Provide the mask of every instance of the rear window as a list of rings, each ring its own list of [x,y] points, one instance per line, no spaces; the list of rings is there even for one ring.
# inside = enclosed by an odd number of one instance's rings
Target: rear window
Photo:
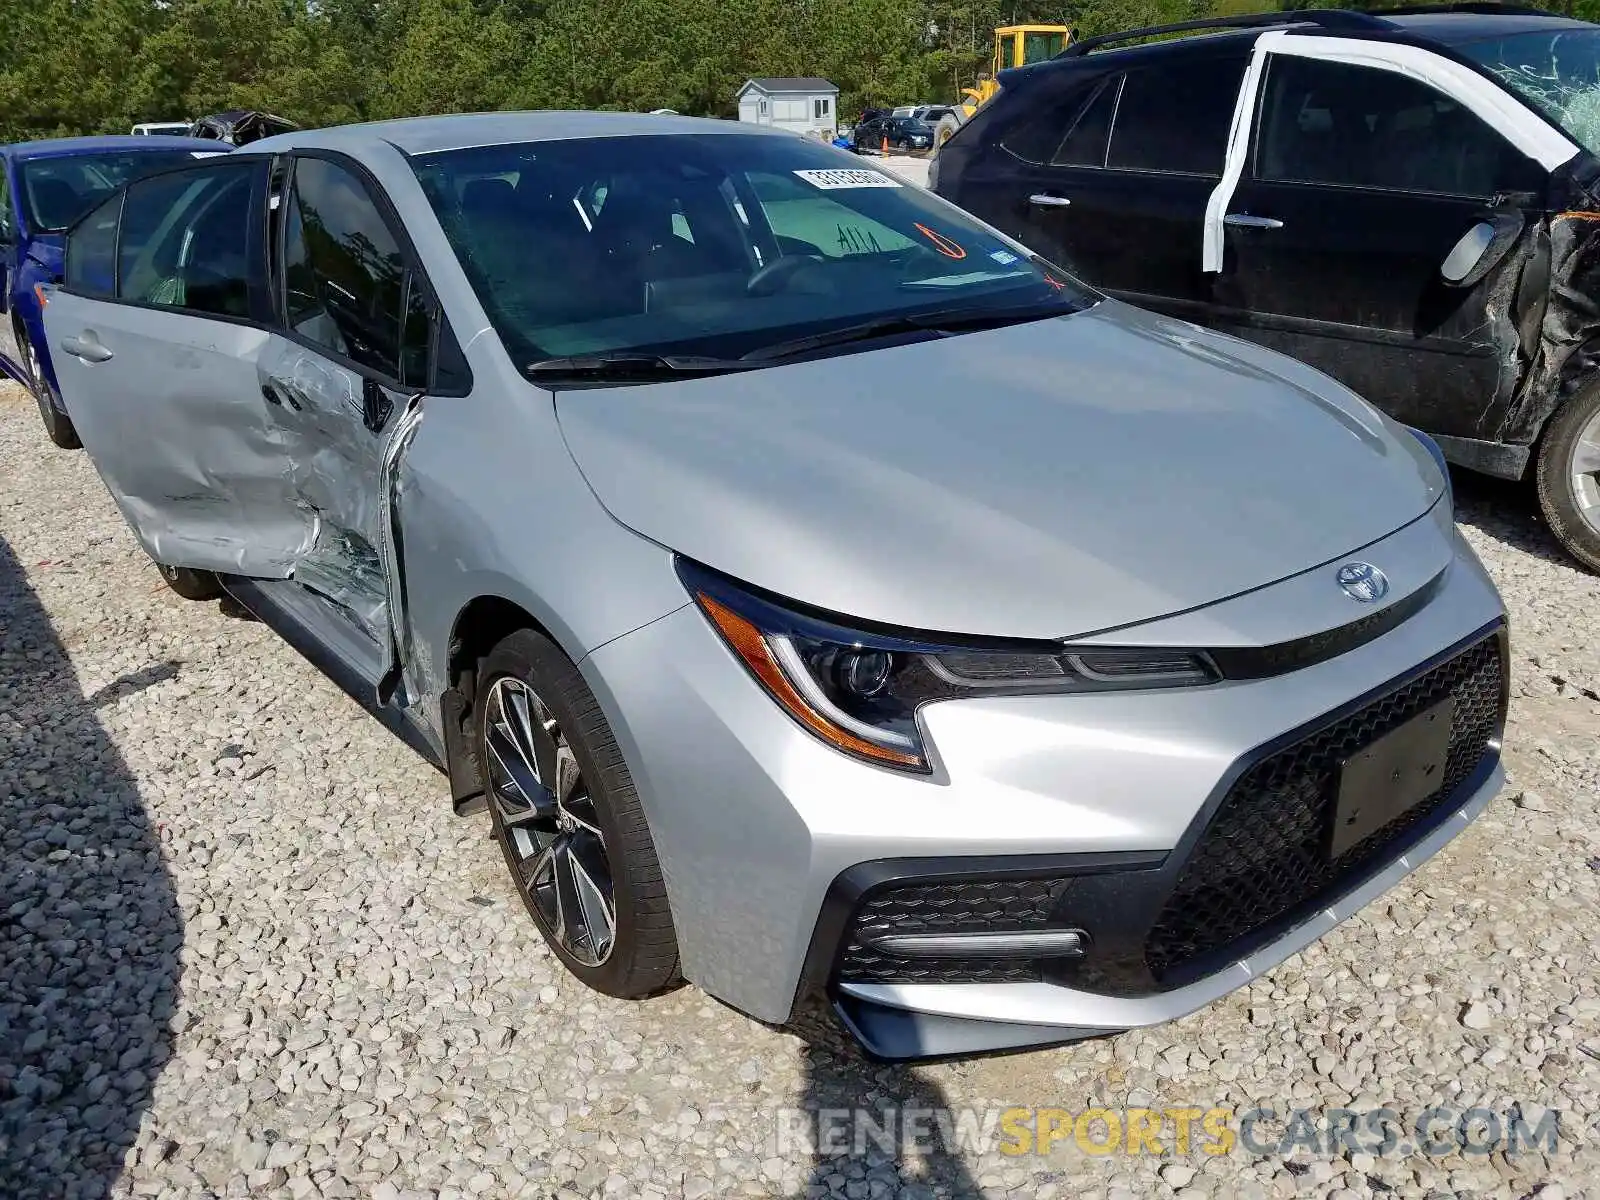
[[[196,161],[192,151],[133,151],[25,159],[19,169],[19,190],[29,225],[38,232],[61,232],[120,187],[135,179]]]
[[[1180,61],[1127,73],[1117,107],[1106,166],[1124,170],[1221,176],[1234,108],[1246,64],[1243,58]]]
[[[946,309],[1054,305],[1066,312],[1090,302],[1089,292],[944,201],[836,150],[798,139],[736,134],[585,139],[476,148],[415,157],[412,164],[498,334],[525,364],[542,358],[616,351],[734,356],[783,340],[886,315]]]

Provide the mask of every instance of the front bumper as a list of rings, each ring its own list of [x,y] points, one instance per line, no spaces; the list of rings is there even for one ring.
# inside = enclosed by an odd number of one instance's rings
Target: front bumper
[[[1480,813],[1504,781],[1498,748],[1505,714],[1506,636],[1499,623],[1373,695],[1267,746],[1231,771],[1172,853],[1141,861],[1130,856],[1064,856],[1051,863],[1018,859],[982,865],[911,860],[859,865],[835,880],[811,949],[803,992],[811,1006],[832,1000],[845,1023],[871,1053],[886,1060],[965,1053],[1072,1040],[1176,1019],[1218,999],[1323,935],[1429,858]],[[1458,702],[1446,779],[1432,797],[1335,859],[1324,854],[1338,761],[1350,751],[1447,697]],[[1019,930],[1081,929],[1087,951],[1055,959],[899,957],[879,951],[885,934],[905,940],[977,928]]]
[[[1505,616],[1497,593],[1464,543],[1429,519],[1366,551],[1392,577],[1437,578],[1427,602],[1401,624],[1332,658],[1270,677],[1161,692],[981,699],[931,705],[922,714],[937,765],[932,777],[906,775],[845,758],[800,729],[761,691],[692,605],[597,650],[581,663],[629,761],[665,874],[686,976],[713,994],[765,1021],[782,1022],[819,1000],[834,1004],[869,1050],[884,1057],[908,1057],[1057,1042],[1172,1019],[1223,995],[1314,940],[1434,852],[1480,810],[1500,784],[1497,707],[1492,735],[1447,796],[1375,853],[1264,924],[1143,978],[1129,966],[1220,801],[1253,763],[1430,668],[1495,629]],[[844,970],[853,918],[879,871],[922,875],[931,862],[945,875],[1073,877],[1074,914],[1093,939],[1083,963],[1117,968],[1094,976],[1059,963],[1031,964],[981,982]],[[1217,632],[1228,626],[1230,606],[1249,618],[1278,587],[1294,597],[1301,580],[1200,610]]]

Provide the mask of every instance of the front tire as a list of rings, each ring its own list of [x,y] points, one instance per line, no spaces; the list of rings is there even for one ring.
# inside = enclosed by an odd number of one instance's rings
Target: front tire
[[[1600,380],[1593,381],[1566,402],[1546,428],[1538,455],[1536,472],[1539,503],[1550,529],[1565,550],[1592,572],[1600,573]]]
[[[960,128],[962,124],[961,118],[952,112],[941,118],[935,128],[932,151],[936,154],[945,144]]]
[[[215,599],[222,595],[223,590],[217,576],[212,572],[157,564],[161,576],[171,590],[184,599],[199,601]]]
[[[631,776],[599,705],[576,667],[546,636],[522,629],[499,642],[479,666],[474,709],[474,738],[484,777],[493,830],[521,898],[550,947],[570,972],[591,988],[614,997],[633,999],[655,994],[680,982],[678,951],[661,870]]]

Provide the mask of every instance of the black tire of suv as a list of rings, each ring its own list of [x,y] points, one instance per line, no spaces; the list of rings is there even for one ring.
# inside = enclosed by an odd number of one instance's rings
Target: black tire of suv
[[[473,717],[473,745],[481,763],[489,762],[483,735],[487,702],[494,680],[508,675],[525,683],[544,701],[568,741],[594,804],[611,868],[616,922],[615,944],[606,960],[597,967],[578,962],[556,940],[522,887],[517,890],[547,944],[569,971],[590,988],[617,998],[640,999],[669,990],[681,983],[678,948],[662,874],[642,808],[621,751],[598,704],[578,670],[554,643],[538,632],[524,628],[504,638],[480,663],[476,681]],[[514,877],[519,859],[502,825],[497,805],[491,800],[489,807],[493,831]]]
[[[215,599],[221,596],[223,592],[220,582],[214,572],[174,567],[158,564],[159,571],[164,581],[173,592],[186,600],[201,601]]]
[[[1536,469],[1537,491],[1542,512],[1553,534],[1566,551],[1592,572],[1600,573],[1600,534],[1582,515],[1571,481],[1568,465],[1579,434],[1600,410],[1600,379],[1589,383],[1560,408],[1545,429],[1539,449]]]

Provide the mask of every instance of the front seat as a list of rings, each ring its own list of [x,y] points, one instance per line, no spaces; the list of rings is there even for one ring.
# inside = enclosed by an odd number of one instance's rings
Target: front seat
[[[659,193],[634,187],[612,187],[595,221],[594,234],[614,268],[642,285],[655,280],[676,278],[701,273],[700,258],[693,244],[676,234],[673,219],[675,206]]]

